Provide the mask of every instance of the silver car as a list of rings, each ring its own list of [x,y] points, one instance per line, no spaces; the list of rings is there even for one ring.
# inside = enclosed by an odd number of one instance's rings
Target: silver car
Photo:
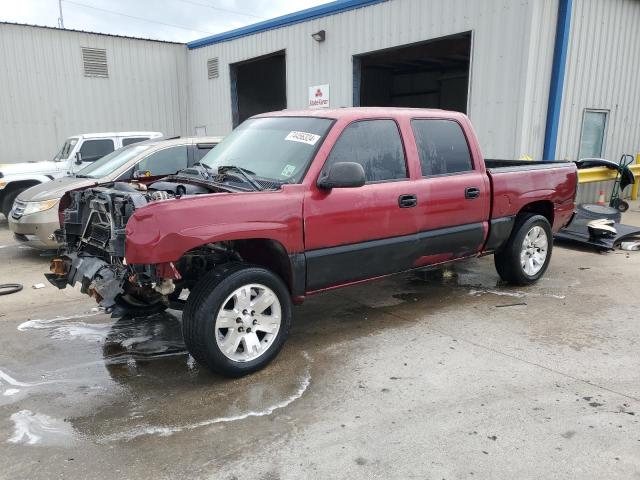
[[[145,182],[168,175],[193,165],[221,141],[222,137],[176,137],[168,139],[154,139],[124,147],[105,156],[71,176],[61,178],[32,187],[24,191],[18,196],[8,217],[9,227],[14,233],[14,237],[20,242],[41,249],[52,249],[60,246],[56,241],[53,234],[59,227],[58,207],[61,198],[67,191],[89,187],[93,185],[114,181],[127,181],[135,178]]]

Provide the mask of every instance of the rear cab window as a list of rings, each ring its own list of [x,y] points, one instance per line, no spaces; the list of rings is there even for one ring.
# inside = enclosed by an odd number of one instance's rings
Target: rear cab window
[[[142,141],[149,140],[149,137],[128,137],[122,139],[122,145],[123,147],[131,144],[140,142]]]
[[[338,162],[357,162],[364,168],[366,183],[372,183],[407,179],[408,175],[404,150],[398,126],[394,120],[388,119],[373,119],[369,120],[360,120],[350,124],[343,131],[333,147],[322,170],[326,172],[331,165]]]
[[[460,124],[452,120],[440,119],[413,119],[411,123],[420,160],[422,177],[457,174],[473,171],[473,162],[467,141]]]

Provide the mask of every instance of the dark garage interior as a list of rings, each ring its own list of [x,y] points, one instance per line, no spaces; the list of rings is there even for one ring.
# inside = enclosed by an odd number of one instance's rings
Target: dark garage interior
[[[367,106],[390,106],[428,108],[439,108],[466,113],[471,51],[471,32],[463,33],[406,46],[361,55],[354,57],[354,72],[355,78],[354,105]]]
[[[233,124],[234,128],[248,118],[254,115],[265,112],[279,110],[286,108],[286,71],[285,50],[279,52],[231,65],[231,79]]]

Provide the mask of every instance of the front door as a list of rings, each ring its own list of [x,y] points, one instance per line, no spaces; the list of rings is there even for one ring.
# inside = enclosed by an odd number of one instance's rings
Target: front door
[[[354,122],[346,126],[328,156],[323,169],[323,173],[335,162],[356,162],[362,164],[366,177],[366,185],[356,188],[335,188],[329,191],[323,191],[314,185],[306,195],[304,205],[305,227],[305,251],[307,270],[307,292],[314,291],[351,282],[383,275],[410,268],[412,253],[417,247],[416,237],[417,219],[414,186],[413,182],[409,181],[405,153],[398,126],[393,119],[374,119]]]
[[[73,158],[71,163],[72,167],[71,169],[74,173],[78,171],[106,155],[113,152],[116,148],[113,138],[103,138],[101,139],[84,139],[78,150],[80,157]],[[78,160],[82,160],[79,164]]]

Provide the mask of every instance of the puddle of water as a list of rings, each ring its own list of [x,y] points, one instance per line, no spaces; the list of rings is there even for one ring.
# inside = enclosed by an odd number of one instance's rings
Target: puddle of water
[[[53,329],[59,327],[58,323],[64,322],[69,320],[82,319],[102,314],[105,312],[96,309],[89,312],[65,316],[60,316],[49,319],[34,319],[23,322],[16,328],[20,331],[25,331],[33,329],[37,330],[40,329]],[[82,325],[86,325],[83,321]]]
[[[50,386],[54,384],[67,384],[76,382],[79,380],[51,380],[35,382],[26,382],[18,380],[4,371],[0,369],[0,388],[2,392],[2,397],[14,397],[26,390],[46,386]],[[0,404],[5,403],[13,403],[15,399],[11,398],[4,402],[0,400]]]
[[[6,441],[10,443],[27,445],[64,446],[71,446],[74,442],[74,434],[72,426],[62,420],[56,419],[40,413],[34,413],[29,410],[22,410],[11,415],[11,419],[14,423],[14,434]]]
[[[266,406],[259,410],[251,410],[236,415],[217,417],[193,423],[176,426],[168,426],[141,425],[128,430],[103,437],[99,443],[110,443],[116,441],[130,441],[138,437],[151,435],[168,436],[181,432],[205,427],[217,424],[239,421],[252,417],[261,417],[271,415],[276,411],[285,408],[297,400],[301,398],[308,388],[311,382],[311,376],[308,368],[299,382],[298,387],[294,393],[280,401]],[[136,418],[140,415],[136,416],[131,418]]]
[[[513,291],[499,290],[479,289],[470,289],[468,294],[475,296],[481,296],[486,294],[490,294],[500,296],[506,296],[518,298],[531,297],[543,297],[559,299],[564,299],[567,297],[563,295],[544,293],[531,292]]]

